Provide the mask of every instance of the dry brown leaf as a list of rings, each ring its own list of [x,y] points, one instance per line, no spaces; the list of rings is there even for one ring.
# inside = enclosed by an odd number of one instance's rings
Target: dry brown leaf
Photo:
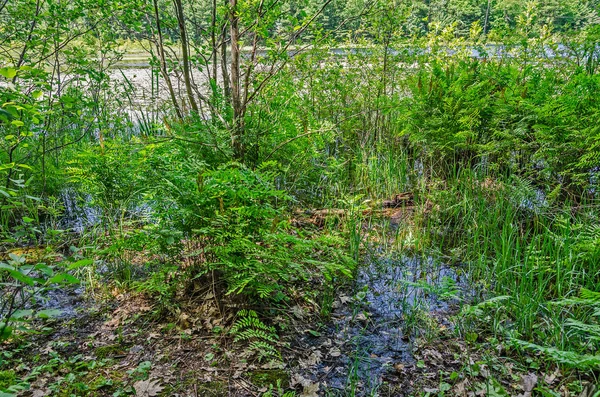
[[[551,385],[556,382],[557,378],[560,377],[560,372],[558,368],[551,374],[547,374],[544,376],[544,380],[546,384]]]
[[[580,397],[590,397],[594,396],[597,390],[596,388],[597,387],[590,383],[588,383],[582,392],[579,396]]]
[[[51,391],[49,389],[45,388],[46,389],[37,389],[32,391],[31,397],[43,397],[51,395]]]
[[[538,381],[538,376],[535,374],[529,373],[531,374],[526,375],[522,375],[522,381],[521,388],[522,388],[524,392],[523,393],[518,395],[518,397],[530,397],[532,396],[532,392],[536,385]]]
[[[524,392],[528,392],[531,393],[536,385],[538,381],[538,377],[536,374],[530,373],[530,374],[522,376],[522,385]]]
[[[136,392],[136,396],[141,397],[154,397],[158,395],[164,388],[160,384],[160,380],[154,380],[148,379],[150,380],[144,380],[136,382],[133,386]]]
[[[352,299],[351,297],[344,295],[343,295],[339,297],[340,302],[343,304],[350,302]]]
[[[329,355],[332,357],[339,357],[341,354],[341,352],[339,348],[335,347],[329,351]]]
[[[355,316],[355,320],[358,321],[367,321],[367,316],[362,312],[360,313],[359,313]]]
[[[292,307],[292,313],[295,317],[299,319],[303,319],[305,317],[305,313],[303,308],[297,305],[296,305]]]
[[[302,360],[302,359],[299,360],[301,367],[305,368],[317,365],[321,362],[322,354],[319,350],[316,350],[312,352],[312,353],[306,360]]]
[[[304,386],[302,394],[299,396],[304,397],[319,397],[319,395],[320,383],[318,382],[316,383],[311,383],[307,385]]]
[[[423,352],[423,355],[429,359],[433,364],[439,364],[443,363],[444,359],[442,354],[437,350],[433,349],[428,349]]]
[[[467,395],[467,380],[463,380],[463,381],[455,385],[453,391],[454,391],[454,395],[460,397],[466,397]]]

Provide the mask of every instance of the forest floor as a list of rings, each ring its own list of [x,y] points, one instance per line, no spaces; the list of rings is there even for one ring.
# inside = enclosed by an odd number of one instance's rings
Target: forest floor
[[[259,360],[260,353],[234,341],[229,331],[236,319],[237,303],[216,298],[211,282],[199,284],[192,294],[187,294],[168,316],[156,317],[156,303],[141,292],[115,286],[85,291],[81,289],[63,290],[50,300],[64,313],[61,317],[45,322],[45,332],[5,347],[1,354],[12,369],[0,371],[0,385],[21,382],[21,396],[265,396],[530,396],[534,395],[591,396],[591,390],[574,391],[573,385],[580,381],[575,374],[564,374],[558,369],[542,372],[537,357],[515,359],[515,353],[501,341],[458,329],[461,309],[475,293],[461,265],[449,266],[432,258],[410,257],[391,251],[377,239],[365,242],[365,251],[355,280],[332,291],[328,314],[318,303],[299,299],[284,306],[259,308],[279,330],[275,345],[281,357]],[[305,212],[296,216],[299,223],[321,224],[326,217],[341,215],[333,209],[325,212]],[[386,210],[381,213],[394,224],[403,220],[411,209],[406,206],[401,210]]]

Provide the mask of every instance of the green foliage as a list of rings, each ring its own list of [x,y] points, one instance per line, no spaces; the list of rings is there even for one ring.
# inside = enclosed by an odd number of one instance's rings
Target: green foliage
[[[587,211],[574,215],[567,209],[562,211],[541,202],[529,193],[530,185],[509,179],[510,186],[487,183],[463,172],[445,193],[432,192],[439,209],[426,220],[424,226],[433,246],[442,246],[444,250],[459,249],[462,253],[459,260],[467,263],[470,276],[482,292],[481,303],[465,307],[462,313],[461,326],[466,337],[477,341],[478,335],[493,335],[507,337],[526,349],[544,354],[560,364],[584,370],[592,370],[600,348],[598,337],[598,294],[589,291],[596,290],[598,281],[598,229]],[[572,297],[577,289],[582,291],[580,297]],[[443,231],[440,235],[432,230]]]
[[[584,355],[571,351],[565,351],[550,347],[546,347],[520,340],[516,340],[515,342],[522,347],[543,354],[550,359],[557,363],[570,367],[586,371],[596,370],[600,364],[600,356],[596,355]]]
[[[265,171],[255,172],[235,163],[221,167],[213,171],[198,171],[195,180],[195,190],[174,191],[177,207],[174,217],[163,218],[163,228],[179,228],[187,238],[192,238],[199,247],[188,257],[195,260],[196,265],[191,271],[201,274],[216,272],[227,282],[227,294],[241,294],[254,298],[280,300],[287,298],[287,286],[302,281],[306,282],[313,277],[325,277],[327,281],[339,276],[351,276],[352,262],[343,254],[342,241],[335,236],[310,236],[291,232],[284,205],[291,201],[291,197],[273,186],[274,173]]]
[[[26,248],[21,254],[18,249],[11,252],[7,249],[0,257],[0,339],[5,340],[11,337],[15,330],[21,332],[30,332],[36,330],[32,325],[33,319],[44,319],[58,315],[61,311],[51,310],[41,310],[34,305],[44,299],[48,292],[65,286],[79,283],[78,279],[70,274],[77,269],[92,264],[91,260],[66,261],[57,263],[49,248],[46,255],[32,263],[27,261]],[[0,247],[12,247],[26,244],[37,243],[41,238],[40,214],[44,213],[46,209],[41,199],[28,195],[27,190],[30,181],[16,180],[10,180],[16,185],[16,189],[8,189],[2,208],[9,216],[3,217],[0,232]],[[48,230],[48,235],[55,239],[62,233],[57,230]],[[33,248],[43,252],[45,248]]]
[[[148,180],[143,174],[148,172],[148,157],[151,149],[136,146],[137,140],[133,139],[126,145],[118,141],[108,143],[100,147],[94,147],[78,152],[69,163],[68,172],[70,184],[75,187],[75,192],[80,192],[77,198],[81,206],[99,209],[102,224],[107,231],[112,234],[115,229],[122,233],[126,217],[141,201],[141,197],[148,188],[146,184]]]
[[[175,2],[18,0],[0,4],[0,201],[0,247],[51,244],[62,239],[59,196],[68,189],[78,196],[80,204],[101,213],[101,224],[82,236],[108,266],[107,280],[153,294],[159,314],[176,312],[179,298],[193,293],[210,276],[218,299],[246,298],[246,302],[272,304],[320,293],[313,286],[325,283],[323,314],[332,302],[336,281],[352,276],[354,264],[346,252],[359,259],[364,235],[357,201],[415,191],[416,216],[408,247],[429,247],[466,265],[483,302],[464,309],[463,321],[474,327],[468,339],[475,341],[480,333],[509,335],[523,347],[585,371],[597,364],[600,336],[594,292],[598,290],[600,228],[596,227],[600,152],[599,14],[597,1],[350,0],[318,1],[238,1],[236,5]],[[24,263],[19,256],[8,256],[0,265],[2,334],[21,324],[26,329],[37,313],[28,311],[31,300],[60,284],[75,282],[67,264]],[[275,332],[251,312],[244,312],[234,327],[235,338],[266,358],[277,357]],[[332,231],[297,227],[290,222],[293,208],[350,207],[343,237]],[[140,52],[125,55],[149,61],[147,86],[137,86],[133,77],[116,66],[123,56],[123,38]],[[449,279],[430,291],[450,300],[456,296],[459,287]],[[237,68],[231,50],[239,43],[243,47]],[[153,259],[135,269],[132,255]],[[236,22],[241,27],[238,41],[230,38]],[[86,388],[83,382],[72,389],[74,395]]]
[[[516,343],[524,348],[542,353],[556,362],[564,365],[582,370],[595,370],[600,364],[600,317],[600,293],[583,288],[581,289],[579,297],[571,298],[550,302],[550,306],[565,308],[571,308],[578,309],[567,312],[564,324],[564,330],[572,343],[578,342],[581,347],[596,354],[582,354],[576,351],[568,350],[561,350],[554,347],[549,347],[520,340],[515,340]],[[578,315],[589,318],[587,323],[571,316]]]
[[[22,179],[22,175],[17,179],[9,179],[5,189],[0,189],[2,211],[0,218],[0,245],[9,246],[21,244],[25,244],[37,242],[40,238],[39,219],[47,209],[41,199],[30,194],[32,179],[26,180]]]
[[[551,191],[559,186],[562,191],[577,197],[590,188],[591,171],[594,167],[597,149],[598,125],[589,121],[597,119],[600,110],[588,95],[597,96],[599,84],[597,73],[590,75],[582,68],[567,61],[566,66],[536,68],[534,64],[543,62],[540,53],[529,66],[522,67],[515,62],[519,59],[512,57],[499,62],[493,59],[480,60],[459,56],[449,58],[443,55],[434,58],[424,57],[422,66],[411,81],[411,96],[405,100],[408,111],[405,115],[406,124],[404,132],[423,155],[442,160],[446,164],[456,164],[460,167],[472,167],[483,159],[491,170],[505,175],[509,173],[523,176]],[[547,43],[539,42],[533,52],[550,51]]]
[[[181,285],[180,282],[185,280],[181,280],[177,266],[163,266],[157,271],[152,273],[149,278],[141,282],[136,283],[135,288],[139,291],[149,294],[155,299],[155,310],[157,315],[161,316],[166,314],[170,315],[174,315],[177,309],[176,298]]]
[[[259,361],[276,359],[280,359],[281,355],[275,346],[278,341],[278,336],[275,328],[264,324],[260,319],[255,311],[251,310],[241,310],[238,314],[238,319],[229,332],[234,336],[234,342],[242,342],[246,344],[249,352],[256,355]]]
[[[29,325],[34,318],[47,318],[59,315],[61,311],[31,309],[31,304],[44,297],[49,290],[72,284],[78,284],[79,280],[69,274],[67,270],[89,265],[90,261],[84,260],[73,263],[66,267],[43,263],[32,265],[26,264],[26,258],[9,252],[9,260],[0,262],[0,284],[4,290],[0,298],[0,341],[10,338],[14,330],[25,332],[31,332]]]

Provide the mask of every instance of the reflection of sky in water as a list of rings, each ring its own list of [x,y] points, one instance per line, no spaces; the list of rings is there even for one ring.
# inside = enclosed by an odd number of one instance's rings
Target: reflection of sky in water
[[[82,196],[70,189],[62,191],[61,198],[64,209],[61,219],[61,227],[74,231],[77,233],[82,233],[87,229],[101,224],[103,216],[117,217],[117,214],[104,214],[101,208],[93,205],[92,196],[88,194]],[[137,219],[147,222],[151,222],[154,210],[150,203],[142,203],[126,209],[125,219]]]
[[[307,336],[299,343],[305,343],[320,351],[326,359],[311,374],[308,369],[303,375],[320,379],[324,388],[341,392],[347,387],[349,374],[353,369],[364,387],[356,395],[368,395],[370,390],[376,390],[392,366],[398,363],[415,364],[411,354],[411,331],[406,329],[407,322],[406,317],[412,311],[447,312],[463,298],[468,300],[472,291],[467,287],[467,280],[465,275],[452,268],[436,262],[430,258],[425,260],[388,255],[382,247],[377,253],[370,256],[360,269],[355,282],[355,293],[347,302],[336,306],[332,314],[332,321],[321,337],[317,338]],[[330,345],[339,348],[341,354],[337,357],[327,357]],[[444,294],[446,299],[439,299]]]

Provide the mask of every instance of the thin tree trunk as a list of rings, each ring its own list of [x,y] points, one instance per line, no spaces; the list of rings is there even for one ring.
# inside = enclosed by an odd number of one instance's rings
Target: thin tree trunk
[[[23,48],[19,56],[18,62],[16,64],[17,69],[23,65],[28,48],[29,45],[32,39],[34,30],[37,25],[38,19],[41,9],[41,1],[37,0],[36,5],[36,9],[34,17],[29,30],[28,36],[23,46]],[[15,75],[12,80],[13,84],[17,81],[17,75]]]
[[[228,24],[224,23],[222,28],[220,50],[221,48],[221,68],[224,94],[228,101],[230,100],[231,96],[230,80],[227,63],[227,25]]]
[[[185,24],[185,19],[181,0],[173,0],[175,6],[181,38],[182,56],[184,77],[184,81],[189,102],[192,109],[197,115],[199,113],[199,109],[193,94],[191,78],[189,55],[189,50],[188,39]]]
[[[210,85],[212,90],[212,96],[213,106],[216,106],[218,102],[218,88],[217,90],[218,82],[218,58],[219,48],[217,44],[217,0],[212,0],[211,21],[211,30],[210,28],[212,50],[211,57],[211,63],[209,71],[209,74],[212,81]],[[215,123],[217,119],[217,115],[211,106],[211,122]]]
[[[488,0],[487,5],[486,11],[484,24],[483,31],[484,34],[487,34],[488,28],[489,18],[491,7],[491,0]]]
[[[166,84],[173,104],[178,117],[182,120],[183,115],[180,107],[168,72],[165,55],[162,34],[159,12],[158,4],[158,0],[153,0],[156,22],[158,37],[158,43],[156,43],[157,51],[159,55],[160,63],[160,70],[162,74]]]
[[[217,64],[218,60],[217,35],[217,0],[213,0],[212,4],[211,27],[211,34],[212,56],[212,79],[216,85],[217,79]]]
[[[219,47],[220,45],[221,59],[221,70],[223,85],[223,89],[224,95],[228,103],[230,103],[231,99],[230,78],[228,70],[227,45],[228,21],[229,20],[225,19],[221,27],[221,37]],[[224,0],[224,6],[227,7],[229,3],[229,0]]]
[[[244,160],[244,149],[243,136],[244,132],[243,119],[244,116],[242,106],[240,80],[241,80],[239,36],[239,17],[237,7],[237,0],[230,0],[230,25],[231,47],[231,98],[233,109],[233,120],[232,143],[234,154],[234,159],[243,162]]]

